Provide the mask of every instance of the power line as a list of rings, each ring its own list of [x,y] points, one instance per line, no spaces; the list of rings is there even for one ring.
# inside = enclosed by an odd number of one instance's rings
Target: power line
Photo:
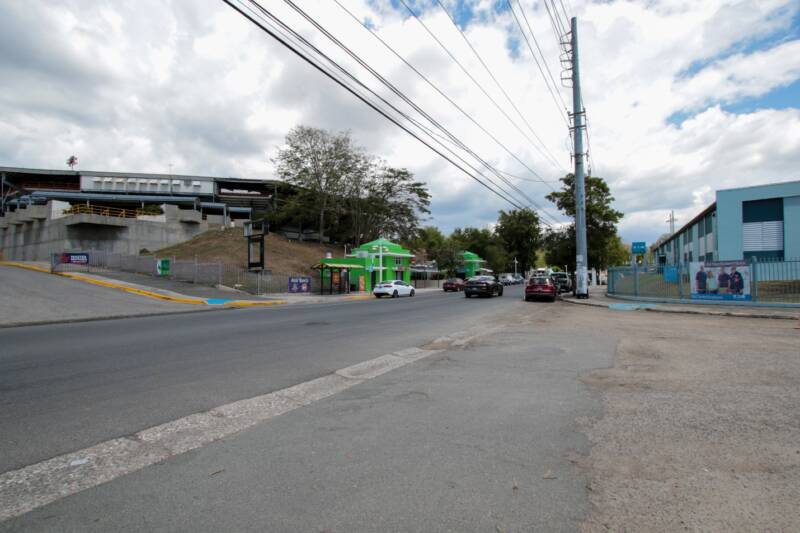
[[[460,148],[482,163],[486,168],[492,172],[501,180],[517,192],[531,204],[539,209],[543,209],[537,203],[524,192],[498,172],[496,168],[479,156],[403,93],[359,56],[354,52],[291,0],[283,0],[293,9],[330,40],[344,51],[377,79],[433,125],[445,133]],[[476,122],[479,127],[491,137],[511,155],[516,156]],[[517,160],[528,168],[535,175],[539,175],[517,158]]]
[[[357,22],[368,31],[391,52],[407,66],[419,76],[431,87],[459,111],[463,115],[472,122],[485,133],[500,147],[523,166],[543,183],[546,183],[540,175],[523,161],[511,150],[488,131],[469,114],[454,101],[428,78],[416,68],[385,41],[373,30],[365,24],[349,10],[338,1],[340,0],[334,0],[341,8]]]
[[[372,109],[397,126],[472,179],[516,208],[523,209],[523,207],[508,197],[504,191],[494,183],[493,184],[501,190],[495,190],[412,131],[393,117],[389,113],[347,84],[303,52],[286,38],[278,34],[279,30],[269,23],[263,24],[253,17],[258,17],[250,8],[246,8],[251,14],[245,13],[243,9],[233,4],[232,0],[221,0],[303,60],[362,101]],[[354,78],[326,55],[317,49],[258,4],[250,0],[251,4],[255,5],[277,23],[283,27],[298,40],[305,42],[307,46],[336,66],[348,76],[370,92],[375,93]],[[465,162],[465,164],[483,176],[479,171]],[[389,104],[398,114],[404,114]],[[463,158],[453,154],[463,162]]]
[[[405,0],[399,0],[408,11],[420,24],[433,39],[470,79],[473,83],[515,127],[545,158],[549,157],[552,162],[558,167],[557,160],[547,148],[545,144],[535,132],[531,132],[544,150],[540,149],[533,141],[505,111],[496,101],[456,58],[450,51],[408,5]]]
[[[441,2],[440,0],[436,0],[437,3],[447,16],[476,57],[509,103],[532,132],[534,134],[533,129],[529,122],[525,118],[503,87],[499,82],[491,70],[469,40],[466,35],[449,12]],[[563,167],[559,168],[564,171]]]
[[[564,109],[566,109],[566,105],[558,92],[557,87],[551,88],[548,80],[526,34],[516,13],[510,0],[505,0],[510,9],[520,31],[524,38],[533,59],[537,67],[545,82],[545,84],[555,104],[560,113],[562,111],[558,101],[559,99]],[[529,24],[528,27],[534,40],[551,79],[553,78],[551,73]],[[523,10],[522,12],[527,24],[527,18]],[[570,123],[566,122],[568,129]],[[518,4],[522,10],[521,4]],[[553,83],[555,87],[554,79]]]

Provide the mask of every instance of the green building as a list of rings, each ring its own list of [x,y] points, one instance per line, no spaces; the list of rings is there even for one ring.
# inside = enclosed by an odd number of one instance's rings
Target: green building
[[[318,266],[321,270],[322,282],[322,292],[328,286],[330,292],[365,291],[370,293],[378,282],[388,280],[400,280],[411,283],[411,272],[410,267],[414,254],[397,244],[385,239],[379,239],[362,245],[343,258],[324,258]]]
[[[461,260],[462,266],[457,269],[456,272],[457,276],[463,279],[469,279],[469,278],[477,275],[491,273],[491,270],[484,267],[486,261],[473,252],[465,251],[461,255]]]

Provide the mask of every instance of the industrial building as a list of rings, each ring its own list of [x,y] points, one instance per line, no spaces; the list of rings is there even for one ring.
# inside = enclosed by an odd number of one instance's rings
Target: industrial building
[[[781,261],[800,258],[800,181],[795,181],[721,190],[716,192],[716,201],[702,211],[676,232],[657,241],[650,249],[659,264],[686,264],[699,261]]]
[[[254,212],[264,212],[274,204],[281,189],[288,189],[289,185],[281,181],[183,175],[36,169],[0,167],[0,249],[6,259],[31,260],[45,260],[55,251],[92,249],[136,255],[143,248],[154,250],[182,242],[211,228],[238,225],[253,217]]]

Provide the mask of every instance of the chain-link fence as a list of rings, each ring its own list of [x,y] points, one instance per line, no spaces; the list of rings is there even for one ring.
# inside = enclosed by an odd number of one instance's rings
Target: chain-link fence
[[[608,294],[624,296],[678,300],[748,301],[762,303],[795,304],[800,303],[800,259],[784,260],[758,260],[667,265],[653,265],[614,267],[608,270]]]
[[[249,271],[239,266],[217,262],[202,262],[191,260],[179,260],[172,257],[138,256],[91,250],[54,253],[51,258],[51,272],[80,272],[93,273],[126,272],[215,287],[223,286],[254,294],[274,294],[290,292],[290,278],[304,278],[305,282],[294,286],[302,285],[305,292],[319,291],[319,274],[314,275],[290,273],[278,273],[270,271]]]

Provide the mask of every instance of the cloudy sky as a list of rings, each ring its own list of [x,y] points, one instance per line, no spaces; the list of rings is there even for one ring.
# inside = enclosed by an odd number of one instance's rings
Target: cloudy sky
[[[0,165],[62,169],[69,154],[77,154],[83,170],[169,172],[256,178],[273,176],[272,158],[289,129],[300,124],[339,131],[350,130],[357,143],[394,166],[407,167],[428,183],[433,193],[432,223],[447,231],[459,226],[486,226],[508,205],[298,58],[220,0],[7,0],[0,2]],[[692,0],[602,1],[563,0],[564,10],[578,17],[584,99],[590,128],[592,171],[610,182],[617,208],[626,214],[620,229],[625,240],[653,240],[668,229],[667,214],[674,209],[679,226],[711,201],[716,189],[800,179],[800,3],[795,0]],[[520,0],[512,13],[506,0],[442,1],[447,13],[433,0],[407,0],[418,20],[397,0],[318,0],[296,0],[296,4],[486,162],[519,178],[506,178],[523,192],[510,191],[515,202],[545,209],[545,220],[564,221],[544,197],[571,165],[564,105],[571,105],[571,90],[561,86],[560,50],[544,0]],[[407,114],[412,110],[281,0],[261,0],[262,5]],[[527,31],[526,17],[546,62],[537,68],[514,16]],[[447,14],[453,17],[489,69],[483,67]],[[380,42],[376,34],[430,81],[425,81]],[[551,75],[558,84],[557,94],[549,94],[546,82]]]

